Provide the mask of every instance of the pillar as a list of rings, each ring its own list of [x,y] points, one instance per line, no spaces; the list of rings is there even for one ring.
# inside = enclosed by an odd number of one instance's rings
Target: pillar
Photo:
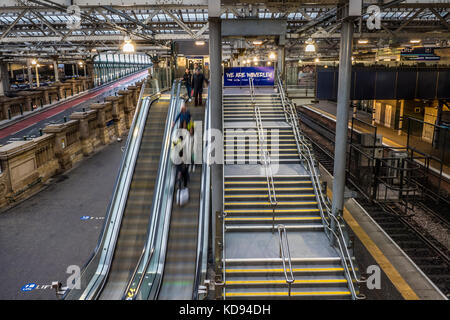
[[[3,62],[0,65],[0,96],[4,95],[6,91],[8,91],[10,86],[9,79],[7,64]]]
[[[31,89],[33,81],[31,65],[31,62],[28,58],[27,63],[28,79],[28,81]]]
[[[53,66],[54,72],[55,82],[58,81],[59,81],[59,73],[58,64],[56,60],[53,60]]]
[[[214,0],[209,0],[208,5],[209,21],[209,44],[210,66],[210,98],[211,114],[214,115],[211,119],[211,127],[217,131],[217,133],[222,133],[222,65],[222,58],[221,25],[220,12],[220,1]],[[211,195],[211,203],[212,209],[211,224],[213,247],[213,256],[216,262],[220,257],[220,252],[216,248],[217,244],[222,242],[222,235],[216,230],[221,229],[221,221],[218,217],[223,215],[223,187],[222,183],[223,175],[223,159],[217,163],[211,163],[211,187],[214,191]],[[217,151],[223,155],[223,151],[219,147],[215,151],[217,160]],[[216,134],[215,139],[223,139],[223,135]],[[223,142],[215,144],[218,146],[223,145]]]
[[[349,101],[350,94],[352,61],[351,60],[352,52],[353,30],[353,24],[351,20],[343,20],[341,28],[340,53],[339,67],[338,86],[336,121],[335,150],[334,165],[333,195],[332,202],[332,214],[336,216],[342,215],[344,202],[346,157]],[[337,227],[332,219],[332,229]]]

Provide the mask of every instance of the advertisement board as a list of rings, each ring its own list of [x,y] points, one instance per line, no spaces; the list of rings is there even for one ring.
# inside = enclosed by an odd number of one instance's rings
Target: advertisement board
[[[233,67],[231,68],[224,68],[224,86],[249,86],[249,78],[253,77],[255,86],[274,86],[274,67]]]

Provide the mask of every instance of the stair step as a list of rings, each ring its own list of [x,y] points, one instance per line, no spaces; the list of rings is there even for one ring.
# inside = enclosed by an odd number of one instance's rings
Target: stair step
[[[226,225],[225,228],[226,231],[234,232],[237,231],[258,231],[265,230],[270,231],[273,229],[271,224],[266,224],[268,225]],[[288,230],[319,230],[324,228],[325,227],[321,224],[288,224],[284,226]]]

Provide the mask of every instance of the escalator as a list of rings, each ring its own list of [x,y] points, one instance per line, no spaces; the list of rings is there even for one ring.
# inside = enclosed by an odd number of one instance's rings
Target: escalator
[[[127,288],[125,299],[129,300],[184,299],[197,299],[200,288],[206,276],[206,263],[208,240],[208,225],[210,189],[210,170],[208,164],[197,160],[203,165],[195,165],[195,172],[190,172],[189,193],[190,198],[188,203],[180,208],[175,202],[175,173],[176,169],[169,155],[172,150],[171,140],[172,130],[168,131],[166,127],[161,155],[161,161],[158,171],[155,189],[158,193],[158,201],[152,208],[152,221],[148,232],[146,245]],[[195,155],[199,158],[205,158],[204,150],[208,143],[203,141],[202,136],[210,126],[209,98],[205,107],[190,108],[190,112],[195,124],[195,137],[194,148],[200,152]],[[173,120],[179,111],[181,104],[181,97],[175,102],[176,108],[170,112],[168,118]],[[201,119],[206,119],[202,124]]]
[[[166,124],[168,113],[174,101],[166,99],[168,95],[154,94],[150,96],[145,95],[146,90],[145,83],[140,94],[139,101],[131,127],[112,198],[108,210],[99,242],[90,260],[83,270],[79,281],[74,288],[69,288],[64,296],[65,299],[121,299],[126,291],[127,285],[140,258],[142,250],[145,245],[147,230],[152,220],[151,212],[154,200],[155,183],[160,162],[160,156]],[[170,95],[174,96],[174,87]]]
[[[159,101],[153,104],[148,114],[144,129],[140,148],[135,167],[128,197],[122,219],[122,224],[120,230],[112,263],[110,269],[107,281],[98,299],[105,299],[114,300],[121,299],[126,288],[129,279],[138,261],[145,242],[147,227],[149,220],[149,215],[151,208],[156,177],[157,173],[165,124],[169,102]]]
[[[158,297],[161,300],[167,300],[171,299],[182,300],[192,299],[194,283],[195,266],[197,249],[198,219],[200,202],[201,180],[201,167],[197,166],[195,172],[190,173],[189,191],[190,195],[189,203],[182,207],[177,206],[175,202],[175,195],[173,198],[172,210],[170,227],[164,273],[161,288]],[[197,121],[203,119],[204,111],[203,107],[191,108],[190,111],[192,118]]]

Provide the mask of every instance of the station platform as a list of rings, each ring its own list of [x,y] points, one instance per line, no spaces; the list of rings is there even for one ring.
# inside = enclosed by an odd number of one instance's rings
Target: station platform
[[[293,99],[293,102],[315,112],[335,122],[336,120],[336,114],[337,106],[335,102],[322,100],[313,104],[310,99]],[[397,148],[404,148],[407,144],[407,136],[403,131],[400,135],[397,130],[396,130],[377,124],[377,134],[382,135],[382,141],[385,146]],[[414,144],[419,151],[439,157],[442,156],[436,152],[430,144],[415,138]],[[364,111],[358,110],[356,116],[356,118],[370,124],[372,120],[371,115]],[[442,170],[442,174],[446,179],[450,179],[450,167],[447,165],[443,165]],[[349,108],[349,129],[351,126],[351,121],[353,114],[353,110]],[[436,173],[440,173],[440,168],[433,166],[433,161],[430,166]],[[368,130],[355,124],[355,129],[363,132]]]
[[[409,300],[447,300],[447,298],[407,255],[383,230],[371,217],[365,209],[353,198],[349,198],[345,200],[343,217],[351,232],[354,238],[355,255],[362,272],[374,265],[379,266],[381,270],[380,287],[370,289],[364,288],[363,293],[369,300],[387,299],[392,300],[400,299]],[[322,166],[320,165],[321,178],[327,183],[327,196],[332,199],[333,176]]]
[[[140,80],[148,75],[148,71],[144,70],[89,90],[72,97],[38,109],[32,112],[24,113],[24,115],[10,120],[4,120],[0,122],[0,145],[12,140],[22,140],[24,136],[31,138],[39,136],[39,130],[50,124],[59,123],[63,122],[64,117],[68,118],[71,113],[81,111],[85,108],[88,109],[89,105],[98,101],[102,101],[105,97],[114,95],[114,93],[127,87]]]
[[[66,273],[68,266],[78,266],[81,270],[91,255],[97,243],[99,235],[104,223],[104,219],[113,190],[117,173],[123,154],[121,150],[125,145],[125,139],[120,142],[115,142],[106,146],[65,173],[52,179],[45,189],[15,206],[0,213],[0,253],[2,260],[0,267],[0,299],[28,300],[57,299],[55,292],[51,287],[52,281],[60,281],[64,287],[70,274]],[[38,286],[32,291],[21,291],[22,286],[33,283]]]

